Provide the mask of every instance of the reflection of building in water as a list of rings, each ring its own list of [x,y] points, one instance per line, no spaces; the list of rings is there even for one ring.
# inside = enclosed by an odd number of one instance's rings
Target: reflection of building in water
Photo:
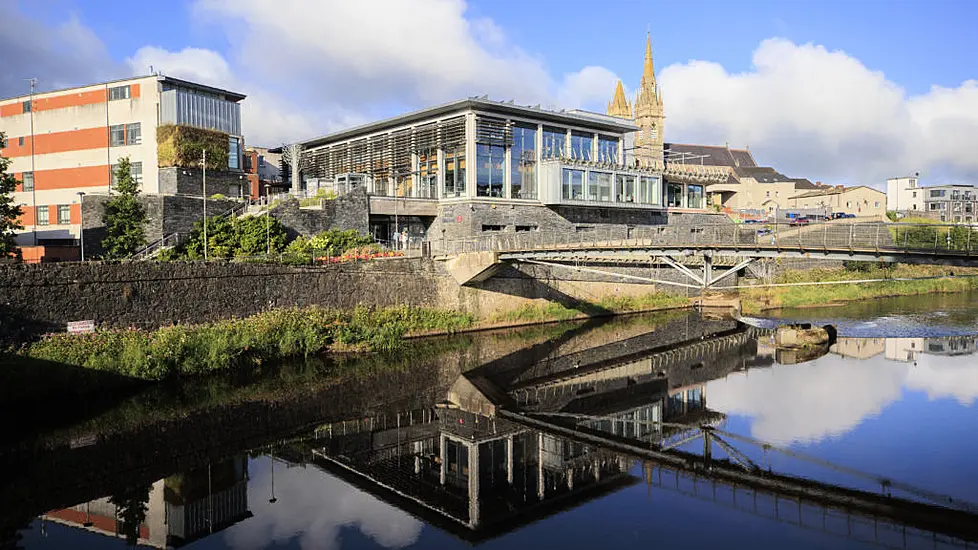
[[[64,509],[51,511],[44,515],[43,519],[113,537],[126,538],[126,533],[133,533],[134,543],[158,548],[179,547],[223,529],[251,516],[248,506],[247,489],[248,473],[246,456],[237,456],[201,469],[173,475],[152,484],[144,494],[146,500],[106,497]],[[127,525],[127,519],[138,518],[136,525]]]
[[[892,361],[907,362],[915,361],[918,353],[924,348],[925,338],[887,338],[885,341],[885,358]]]
[[[975,336],[952,336],[950,337],[928,338],[892,338],[886,339],[885,350],[885,357],[889,360],[905,362],[912,362],[917,360],[919,354],[952,356],[957,355],[969,355],[975,353],[978,340]]]
[[[882,338],[851,338],[843,337],[837,339],[836,343],[831,346],[830,351],[841,356],[857,359],[868,359],[884,352],[886,339]]]
[[[632,463],[620,455],[531,430],[510,422],[453,409],[418,411],[413,416],[416,423],[408,424],[407,415],[400,415],[404,422],[387,422],[388,429],[382,428],[384,421],[373,422],[363,430],[343,429],[337,423],[324,428],[332,435],[318,441],[313,451],[316,463],[359,487],[463,538],[476,540],[491,537],[554,512],[569,504],[575,504],[639,481],[627,473]]]

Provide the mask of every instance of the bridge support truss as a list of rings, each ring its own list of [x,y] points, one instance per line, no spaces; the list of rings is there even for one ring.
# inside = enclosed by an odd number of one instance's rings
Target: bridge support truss
[[[702,270],[698,274],[694,268],[678,261],[674,258],[666,255],[657,256],[662,261],[686,277],[692,283],[685,283],[654,278],[620,273],[598,269],[548,261],[525,259],[516,260],[522,263],[569,269],[577,271],[599,274],[652,283],[706,290],[712,288],[715,284],[746,267],[758,258],[751,257],[743,258],[734,266],[714,276],[713,253],[704,253]]]

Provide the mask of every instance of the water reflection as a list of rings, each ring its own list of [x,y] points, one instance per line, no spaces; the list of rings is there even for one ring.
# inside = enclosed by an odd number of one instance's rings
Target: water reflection
[[[977,486],[961,479],[978,478],[972,453],[975,428],[963,421],[978,392],[978,372],[969,365],[976,338],[839,339],[824,357],[787,365],[771,345],[770,333],[731,320],[672,315],[605,322],[596,321],[458,339],[389,370],[360,366],[289,372],[289,384],[227,385],[228,395],[201,405],[185,399],[142,398],[156,408],[127,404],[116,416],[107,415],[0,450],[0,462],[17,474],[0,482],[1,541],[20,536],[24,548],[133,544],[174,548],[205,539],[208,547],[247,550],[272,546],[338,548],[367,541],[385,548],[446,547],[516,535],[536,545],[574,537],[575,526],[559,520],[583,508],[604,517],[606,506],[665,507],[676,522],[699,523],[682,499],[705,502],[718,522],[734,513],[787,521],[822,534],[808,536],[812,546],[825,546],[827,534],[884,544],[887,536],[952,544],[978,540]],[[864,448],[850,435],[916,392],[925,397],[899,419],[907,430],[927,422],[930,400],[953,399],[954,406],[931,431],[961,453],[940,455],[955,478],[934,478],[933,456],[903,451],[916,448],[907,438],[891,438],[879,427],[873,434],[902,455],[897,469],[883,456],[861,461],[819,446],[824,441],[845,442],[845,449]],[[620,534],[629,529],[610,520],[596,527],[606,546],[634,546]],[[667,542],[682,531],[676,523],[658,535]],[[750,535],[728,522],[730,540]],[[803,540],[792,534],[775,542],[783,546]]]
[[[971,405],[978,396],[978,369],[974,368],[975,336],[954,336],[939,338],[839,338],[827,355],[805,364],[776,366],[765,371],[742,372],[710,382],[707,386],[713,403],[724,412],[750,417],[752,436],[779,444],[812,443],[848,432],[868,418],[878,416],[885,407],[898,400],[906,390],[923,391],[930,399],[953,398],[964,405]],[[771,355],[777,352],[762,340],[757,353]]]

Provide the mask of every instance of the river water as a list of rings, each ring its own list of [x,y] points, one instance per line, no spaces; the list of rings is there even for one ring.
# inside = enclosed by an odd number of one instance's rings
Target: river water
[[[978,546],[978,365],[975,360],[978,302],[966,294],[877,301],[840,307],[777,312],[769,317],[836,324],[840,336],[830,348],[806,356],[774,350],[769,332],[731,320],[684,312],[545,326],[417,342],[399,356],[338,362],[304,361],[221,378],[150,389],[85,412],[82,419],[61,413],[7,441],[0,452],[0,548],[120,548],[130,545],[246,550],[264,548],[665,548],[962,548]]]

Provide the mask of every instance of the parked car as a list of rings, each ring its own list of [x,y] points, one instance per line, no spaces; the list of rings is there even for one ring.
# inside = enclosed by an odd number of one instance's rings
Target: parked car
[[[793,227],[806,226],[810,225],[811,221],[808,217],[799,217],[791,220],[789,225]]]

